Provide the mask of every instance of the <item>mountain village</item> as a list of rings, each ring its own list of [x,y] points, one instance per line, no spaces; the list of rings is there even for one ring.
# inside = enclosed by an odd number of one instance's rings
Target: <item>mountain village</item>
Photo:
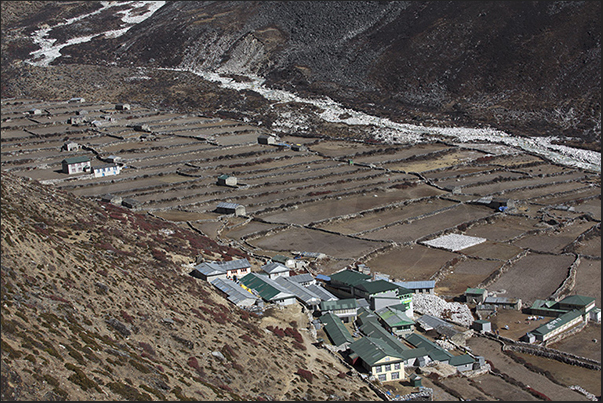
[[[312,324],[311,330],[317,345],[337,354],[372,385],[399,382],[415,387],[417,392],[402,396],[380,391],[389,400],[431,400],[431,390],[422,386],[420,374],[428,374],[433,370],[448,376],[459,373],[469,378],[489,372],[490,368],[486,357],[474,355],[466,345],[467,338],[476,337],[501,338],[499,330],[493,330],[488,319],[474,319],[469,307],[487,317],[494,315],[498,309],[522,310],[521,302],[513,298],[489,297],[486,289],[468,288],[464,295],[465,303],[445,301],[434,294],[435,281],[394,282],[380,273],[373,273],[364,265],[344,269],[329,276],[306,273],[296,274],[308,255],[301,252],[295,257],[277,255],[261,267],[262,272],[251,272],[251,265],[247,259],[224,261],[203,261],[192,265],[191,276],[211,283],[232,303],[243,309],[260,314],[267,305],[285,306],[299,303],[307,314]],[[529,348],[546,349],[547,342],[567,337],[590,321],[601,323],[601,312],[592,297],[572,295],[558,301],[538,300],[525,311],[543,322],[518,340],[502,337],[505,341]],[[319,331],[327,337],[317,337]],[[318,254],[308,254],[318,259]],[[421,313],[415,308],[419,304]]]
[[[545,295],[524,307],[520,298],[500,295],[487,287],[469,287],[454,299],[437,296],[435,279],[400,281],[356,262],[327,275],[318,269],[326,255],[322,253],[297,251],[288,256],[277,254],[268,259],[261,255],[264,264],[254,270],[248,259],[210,261],[199,258],[187,268],[191,277],[210,283],[232,303],[240,308],[261,315],[267,307],[283,308],[298,303],[307,316],[316,346],[329,350],[387,400],[431,400],[431,389],[422,386],[422,378],[434,372],[443,377],[458,374],[470,378],[489,372],[491,368],[487,356],[473,354],[466,341],[472,337],[490,338],[538,355],[546,354],[562,361],[600,370],[600,362],[549,348],[548,345],[578,332],[589,323],[601,323],[601,309],[595,306],[595,298],[587,295]],[[161,201],[149,195],[144,203],[132,197],[135,186],[119,191],[120,181],[145,179],[148,175],[140,175],[142,158],[121,158],[125,141],[142,145],[179,138],[201,140],[201,144],[228,150],[242,141],[241,147],[261,147],[279,151],[286,149],[308,158],[307,148],[301,144],[290,144],[273,134],[267,134],[238,123],[228,132],[206,136],[189,134],[173,135],[179,128],[202,123],[213,129],[217,123],[223,130],[230,122],[196,117],[163,116],[187,121],[171,125],[168,132],[148,126],[153,113],[141,110],[130,117],[130,104],[86,105],[84,98],[71,98],[66,105],[55,103],[53,112],[42,112],[41,105],[23,112],[27,105],[14,102],[14,113],[3,119],[3,142],[7,136],[6,146],[29,137],[53,136],[69,133],[71,138],[64,138],[60,149],[61,158],[51,151],[46,158],[53,160],[26,175],[36,174],[41,183],[61,185],[99,181],[99,188],[110,192],[95,195],[101,201],[139,211]],[[486,238],[436,230],[416,243],[430,248],[455,252],[486,243]],[[207,213],[222,219],[240,219],[247,223],[255,212],[231,197],[209,199]],[[491,321],[502,309],[525,313],[527,331],[519,337],[506,337],[508,326],[495,328]],[[484,196],[467,202],[487,212],[501,215],[522,209],[511,198]],[[232,172],[213,176],[211,186],[236,192],[248,191],[252,188]],[[193,162],[187,162],[175,173],[191,180],[206,180],[213,175],[200,175]],[[382,172],[372,163],[363,164],[344,157],[337,167]],[[9,151],[2,164],[13,164],[13,170],[30,169],[29,162],[17,159],[21,152]],[[379,387],[392,383],[404,384],[414,391],[409,395],[394,394]],[[457,184],[441,189],[456,196],[464,190]],[[410,186],[407,175],[400,190]],[[48,130],[47,134],[35,132],[40,127]],[[388,177],[395,172],[388,169],[384,171]],[[60,163],[59,170],[48,169]],[[92,165],[94,157],[102,163]],[[103,146],[114,152],[102,152]],[[142,172],[152,172],[153,166]]]

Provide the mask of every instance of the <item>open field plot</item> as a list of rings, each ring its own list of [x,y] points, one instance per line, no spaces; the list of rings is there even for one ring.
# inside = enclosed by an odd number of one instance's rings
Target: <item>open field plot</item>
[[[145,170],[147,176],[143,178],[143,174],[139,171],[132,169],[125,169],[119,176],[113,177],[105,177],[101,182],[100,178],[91,178],[83,179],[77,182],[78,187],[73,188],[74,183],[69,181],[58,185],[57,186],[78,195],[89,197],[101,196],[107,193],[111,193],[117,196],[134,198],[138,199],[151,192],[145,191],[145,189],[152,189],[162,187],[167,188],[175,183],[195,183],[200,179],[174,174],[170,174],[164,175],[161,169],[157,169],[153,172],[149,170]]]
[[[572,289],[571,294],[587,296],[595,298],[595,304],[597,307],[601,307],[601,260],[581,258],[576,270],[575,284]]]
[[[572,251],[579,254],[601,258],[601,245],[600,224],[598,228],[599,233],[595,236],[587,236],[586,239],[582,238],[576,244],[572,246]]]
[[[322,140],[315,138],[305,138],[294,136],[284,134],[280,134],[279,136],[282,142],[286,143],[287,144],[299,144],[304,145],[307,147],[313,146],[318,143]],[[314,150],[311,151],[315,152]]]
[[[594,395],[601,396],[601,384],[600,371],[590,369],[574,365],[567,364],[559,361],[525,353],[515,352],[513,353],[538,368],[546,369],[558,381],[564,385],[568,386],[578,385]],[[600,347],[597,343],[593,343],[592,340],[583,340],[584,347],[592,345],[598,349],[598,357],[585,357],[600,360]],[[569,339],[585,339],[577,335]],[[597,340],[600,340],[601,333],[598,325],[599,330]],[[585,329],[580,332],[591,333]],[[582,353],[577,355],[584,356]]]
[[[51,150],[55,151],[60,150],[64,143],[63,139],[46,140],[42,141],[40,139],[30,140],[26,141],[12,142],[3,142],[2,147],[2,156],[25,154],[34,153],[41,150]],[[69,154],[65,151],[62,151],[61,154]]]
[[[491,165],[497,165],[507,167],[519,168],[523,166],[537,164],[543,164],[548,163],[543,159],[537,156],[529,154],[523,153],[516,153],[514,154],[508,154],[490,157],[485,157],[486,162]]]
[[[587,176],[582,172],[569,172],[571,173],[549,176],[550,177],[527,178],[497,182],[493,183],[471,186],[467,186],[463,188],[463,193],[484,196],[491,194],[499,193],[505,191],[505,197],[511,198],[513,197],[508,196],[510,190],[519,189],[526,187],[537,186],[539,187],[554,184],[558,186],[567,181],[572,181],[577,182],[585,178]],[[519,199],[518,197],[514,197],[512,198]]]
[[[473,142],[469,143],[452,143],[452,144],[461,148],[479,150],[483,152],[492,156],[505,155],[516,155],[520,153],[517,149],[505,145],[493,143],[482,143]]]
[[[584,232],[596,225],[594,222],[585,220],[575,220],[568,225],[562,228],[557,229],[554,231],[548,231],[544,233],[532,234],[517,240],[513,244],[519,247],[545,253],[562,253],[563,249],[579,237]]]
[[[507,382],[501,378],[494,375],[487,374],[476,378],[475,381],[484,392],[485,393],[491,396],[497,396],[496,400],[509,401],[541,401],[539,399],[528,392],[523,390],[518,387]]]
[[[356,217],[329,222],[317,225],[316,227],[344,234],[359,234],[370,230],[397,222],[429,214],[433,214],[437,211],[453,207],[458,203],[452,201],[436,197],[426,200],[418,201],[374,212],[363,213]]]
[[[372,152],[376,152],[383,149],[383,145],[371,145],[363,143],[359,143],[331,140],[320,140],[316,143],[308,146],[312,151],[328,157],[337,159],[345,157],[352,158],[357,155]]]
[[[569,273],[569,268],[576,258],[572,255],[554,255],[535,253],[528,253],[526,256],[513,263],[497,280],[487,286],[488,289],[495,290],[506,290],[509,297],[520,298],[524,304],[529,305],[536,299],[546,299],[556,291],[567,277]]]
[[[372,152],[355,156],[353,159],[354,163],[372,164],[386,168],[388,167],[394,169],[391,164],[395,165],[407,160],[423,159],[430,160],[440,157],[444,153],[445,155],[456,152],[456,150],[440,144],[431,144],[419,148],[416,153],[411,151],[415,148],[401,147],[394,147],[383,149],[378,149]]]
[[[121,113],[119,121],[122,126],[130,126],[148,124],[150,128],[156,125],[160,125],[168,121],[180,118],[184,115],[181,114],[173,113],[154,112],[146,109],[141,109],[139,110]],[[198,119],[204,119],[203,117]]]
[[[2,141],[19,141],[28,139],[35,136],[21,128],[10,129],[6,129],[2,128],[2,133],[1,137]]]
[[[161,131],[166,128],[172,128],[185,129],[189,127],[210,127],[219,125],[222,121],[217,121],[216,119],[199,116],[173,114],[169,116],[161,114],[161,116],[166,118],[153,120],[153,129],[160,129],[156,131]],[[225,123],[226,126],[234,124],[230,121]]]
[[[419,185],[408,189],[389,189],[386,191],[380,189],[372,191],[370,193],[356,193],[342,196],[341,200],[333,199],[328,199],[299,205],[297,208],[292,210],[272,212],[264,214],[260,214],[261,219],[271,222],[287,222],[304,225],[309,223],[343,215],[352,214],[390,204],[412,199],[435,196],[442,193],[436,189],[423,185]]]
[[[601,199],[600,201],[601,190],[600,186],[591,185],[584,188],[561,194],[549,195],[531,199],[530,202],[535,204],[554,205],[567,204],[572,206],[575,211],[592,212],[596,215],[597,210],[592,208],[594,206],[598,206],[599,218],[600,221],[600,213]]]
[[[531,166],[514,168],[513,171],[521,173],[525,173],[527,175],[536,176],[543,175],[545,176],[550,175],[554,175],[564,173],[566,173],[571,170],[568,167],[551,163],[544,163],[535,166]]]
[[[470,236],[484,237],[490,241],[497,242],[505,242],[520,236],[530,231],[541,229],[542,225],[538,219],[518,215],[496,214],[487,223],[478,223],[467,229],[464,233]]]
[[[191,226],[201,232],[208,237],[214,240],[218,238],[218,233],[220,229],[224,226],[223,222],[216,220],[212,221],[208,221],[198,222],[191,223]],[[218,218],[215,214],[213,218]]]
[[[363,237],[370,239],[385,239],[400,243],[409,242],[414,242],[426,236],[436,233],[445,229],[452,228],[465,222],[484,218],[493,214],[491,209],[483,206],[460,204],[450,209],[446,210],[433,215],[410,222],[395,225],[376,231],[363,234]]]
[[[515,172],[499,171],[494,171],[494,172],[478,175],[465,176],[460,178],[450,178],[434,182],[439,186],[451,191],[455,187],[463,187],[475,185],[475,184],[491,182],[495,181],[514,180],[525,177],[526,175]]]
[[[254,234],[277,229],[283,226],[282,225],[265,223],[258,221],[254,220],[242,225],[231,229],[227,229],[223,231],[222,236],[228,238],[237,240],[239,239],[243,239]]]
[[[288,229],[254,239],[248,239],[248,244],[258,248],[269,250],[279,251],[285,253],[291,253],[291,251],[302,251],[323,253],[331,257],[338,258],[358,258],[385,245],[381,242],[363,240],[332,234],[317,230],[295,227],[290,227]]]
[[[360,177],[374,177],[379,175],[371,170],[370,170],[336,162],[331,160],[325,160],[309,161],[305,160],[298,164],[288,166],[284,169],[273,169],[268,162],[263,166],[264,170],[260,171],[254,168],[256,166],[234,168],[231,173],[234,174],[247,184],[271,186],[271,185],[310,181],[310,183],[317,183],[317,181],[327,181],[331,182],[340,180],[344,181],[349,178]]]
[[[451,271],[447,273],[445,277],[436,282],[436,288],[435,290],[438,295],[455,296],[463,295],[467,288],[472,288],[476,287],[486,279],[491,274],[502,266],[504,262],[498,261],[475,259],[465,259],[454,265]]]
[[[597,324],[590,322],[585,328],[578,333],[555,343],[550,344],[549,347],[562,351],[568,352],[579,356],[601,361],[601,324]],[[593,387],[601,387],[601,375],[600,371],[592,371],[593,373],[587,373],[590,379],[586,383],[590,384],[594,379]],[[586,388],[586,386],[579,382],[576,383]],[[598,395],[602,394],[599,388]],[[592,391],[590,393],[596,393]]]
[[[228,124],[218,123],[208,124],[199,118],[195,118],[196,120],[171,121],[167,122],[157,123],[153,125],[149,125],[153,132],[173,134],[187,136],[193,133],[208,134],[241,132],[252,131],[256,131],[257,127],[252,126],[240,123],[232,123]],[[258,134],[252,139],[256,140]]]
[[[241,144],[256,144],[259,132],[253,129],[246,128],[240,130],[245,131],[241,133],[229,134],[220,134],[215,137],[214,141],[221,146],[229,146]]]
[[[133,150],[143,150],[148,149],[150,145],[140,140],[132,139],[118,141],[113,140],[105,145],[99,144],[96,151],[107,153],[131,152]],[[202,146],[207,147],[207,144],[203,142],[192,140],[189,138],[170,136],[157,136],[156,140],[153,140],[152,147],[158,149],[165,148],[169,148],[170,152],[175,152],[178,148],[187,146]]]
[[[472,165],[457,165],[457,166],[421,172],[424,177],[437,182],[438,181],[453,178],[460,178],[465,176],[469,176],[481,174],[486,174],[493,172],[502,171],[502,168],[498,167],[493,167],[485,165],[474,166]]]
[[[474,387],[471,382],[468,381],[468,378],[460,376],[452,376],[445,378],[441,379],[440,382],[449,388],[455,391],[466,400],[491,401],[498,400]],[[509,388],[513,388],[511,385],[507,384]],[[478,378],[481,379],[482,377]]]
[[[139,138],[141,134],[140,132],[136,131],[132,128],[124,126],[115,126],[111,127],[106,127],[102,129],[102,134],[109,136],[116,136],[117,140],[124,139],[128,139],[134,137]]]
[[[556,193],[569,192],[578,192],[581,190],[589,187],[589,185],[585,183],[577,181],[572,182],[558,183],[534,188],[527,188],[519,190],[514,190],[506,192],[502,195],[506,198],[516,200],[532,200],[533,198]]]
[[[85,130],[85,128],[75,127],[69,124],[57,124],[55,125],[39,125],[35,127],[31,127],[27,129],[34,137],[38,136],[42,137],[61,136],[69,135],[75,133],[83,133]]]
[[[10,169],[11,171],[27,169],[34,166],[39,167],[43,165],[52,165],[53,168],[58,169],[62,168],[61,163],[62,159],[74,156],[67,154],[58,157],[57,149],[52,148],[50,149],[39,149],[35,151],[30,151],[21,153],[19,152],[12,152],[8,155],[2,155],[2,163],[6,165],[10,165]]]
[[[521,365],[517,365],[517,363],[501,351],[501,346],[495,341],[482,337],[472,337],[467,342],[473,353],[477,355],[481,355],[488,358],[496,369],[542,393],[552,400],[557,401],[588,401],[586,397],[578,392],[570,389],[565,386],[556,384],[544,376],[529,370]],[[517,389],[510,388],[508,383],[498,377],[492,376],[481,376],[474,379],[483,381],[478,385],[486,392],[504,401],[540,400],[527,392],[521,394],[517,394]],[[488,383],[491,380],[497,383],[496,389]],[[508,393],[516,392],[512,394]]]
[[[476,386],[488,396],[496,396],[496,398],[491,398],[486,400],[513,401],[541,401],[528,392],[523,390],[518,387],[507,382],[502,378],[492,374],[488,373],[472,379]]]
[[[197,181],[193,186],[179,187],[168,189],[159,189],[145,192],[145,198],[154,200],[154,207],[158,206],[164,200],[171,200],[178,199],[179,204],[183,206],[187,203],[201,204],[225,199],[245,205],[249,214],[250,213],[267,208],[272,208],[287,201],[296,201],[322,198],[321,194],[346,192],[350,190],[349,184],[346,189],[346,181],[352,183],[355,187],[360,186],[365,182],[374,182],[372,171],[367,171],[368,178],[364,180],[358,177],[346,179],[346,175],[342,175],[339,180],[323,171],[310,171],[311,174],[317,175],[316,179],[308,178],[308,171],[296,171],[293,176],[278,177],[279,181],[275,182],[255,180],[247,180],[241,177],[241,182],[250,185],[237,188],[224,187],[216,185],[217,172],[213,175],[207,171],[202,172],[207,175]]]
[[[478,245],[472,246],[458,252],[468,256],[470,256],[485,259],[493,259],[505,261],[513,258],[523,251],[522,249],[516,246],[500,242],[487,240],[487,241]]]
[[[431,156],[426,156],[426,158],[418,160],[412,159],[412,161],[402,161],[382,164],[383,168],[388,168],[392,170],[398,170],[408,172],[419,172],[428,171],[436,169],[445,168],[454,166],[472,161],[482,156],[482,154],[476,151],[468,150],[460,150],[451,149],[450,151],[442,154],[438,154]]]
[[[396,281],[416,281],[429,280],[443,266],[448,262],[460,256],[455,253],[439,249],[431,248],[420,245],[411,245],[392,248],[380,253],[375,256],[371,256],[363,262],[374,271],[390,275],[390,278]]]

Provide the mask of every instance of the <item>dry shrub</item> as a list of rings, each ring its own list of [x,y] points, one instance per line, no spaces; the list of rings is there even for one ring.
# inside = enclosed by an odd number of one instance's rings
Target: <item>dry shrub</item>
[[[312,383],[313,378],[313,374],[309,371],[299,368],[298,369],[295,374],[299,375],[301,377],[310,383]]]

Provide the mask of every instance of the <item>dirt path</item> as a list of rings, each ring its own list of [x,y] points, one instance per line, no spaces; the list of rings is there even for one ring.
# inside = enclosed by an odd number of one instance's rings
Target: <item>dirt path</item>
[[[554,401],[585,401],[589,400],[585,396],[566,387],[555,384],[544,376],[533,372],[518,364],[502,352],[500,344],[495,341],[482,337],[473,337],[466,342],[474,354],[484,356],[487,360],[491,361],[496,369],[518,381],[529,386],[539,392],[544,394]],[[508,400],[503,396],[497,396],[503,400]]]

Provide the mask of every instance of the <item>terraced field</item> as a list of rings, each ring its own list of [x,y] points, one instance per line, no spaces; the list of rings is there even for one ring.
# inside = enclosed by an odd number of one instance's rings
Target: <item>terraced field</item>
[[[423,144],[390,144],[341,140],[333,138],[283,136],[273,144],[259,144],[258,136],[272,133],[244,122],[146,109],[133,104],[130,110],[118,110],[110,103],[41,102],[34,100],[5,100],[2,104],[2,168],[98,201],[109,194],[138,201],[136,209],[188,226],[215,239],[260,257],[311,251],[324,256],[311,266],[318,273],[329,274],[346,266],[361,263],[396,280],[437,280],[435,291],[453,298],[468,288],[489,283],[505,290],[508,296],[529,299],[550,297],[569,275],[569,267],[581,254],[600,259],[600,251],[591,245],[592,239],[576,241],[600,225],[600,174],[550,163],[542,158],[496,144],[453,144],[437,140]],[[121,157],[122,170],[119,175],[95,178],[88,174],[69,175],[62,172],[62,159],[83,155],[91,157],[93,167],[107,164],[107,156]],[[486,238],[484,243],[453,252],[419,243],[449,233]],[[246,210],[243,218],[215,212],[219,202],[242,204]],[[583,261],[578,267],[576,286],[586,290],[586,276],[601,276]],[[237,177],[237,186],[218,186],[217,177],[224,174]],[[505,212],[486,202],[488,198],[511,199]],[[60,151],[66,140],[80,144],[78,151]],[[73,116],[83,117],[84,123],[69,124]],[[34,107],[44,111],[38,116],[29,113]],[[545,270],[547,282],[538,280]],[[296,143],[304,146],[295,152]]]
[[[550,163],[542,158],[496,144],[458,144],[435,141],[425,144],[386,144],[326,138],[283,135],[273,144],[260,144],[257,137],[271,133],[243,122],[149,110],[133,105],[130,110],[117,111],[114,104],[76,104],[27,100],[2,101],[1,168],[99,202],[110,195],[136,202],[130,207],[197,231],[221,243],[241,249],[262,261],[279,254],[298,257],[312,274],[327,274],[361,263],[395,281],[436,280],[435,293],[449,300],[459,298],[468,287],[485,287],[496,295],[522,299],[524,305],[555,295],[579,294],[595,297],[597,306],[601,305],[600,198],[600,174]],[[445,388],[474,399],[495,400],[494,395],[513,400],[539,400],[524,389],[490,373],[469,381],[458,377],[445,378],[437,387],[426,377],[423,383],[446,398]],[[562,386],[553,392],[542,376],[526,372],[523,366],[507,365],[510,359],[491,349],[496,346],[472,337],[469,345],[478,353],[482,353],[509,376],[546,388],[556,397],[577,396]],[[119,157],[120,174],[95,178],[91,173],[63,174],[62,160],[77,156],[91,157],[92,168],[108,164],[108,157]],[[600,352],[589,339],[600,339],[600,325],[592,325],[559,344],[559,349],[587,357]],[[513,325],[506,335],[517,338],[541,324],[525,321],[526,314],[504,309],[492,319],[493,326]],[[460,249],[431,246],[425,242],[450,234],[472,236],[484,241]],[[585,377],[581,382],[591,393],[600,393],[597,371],[583,370]],[[220,202],[240,204],[246,209],[242,215],[217,213]],[[538,361],[561,379],[565,363]],[[218,185],[219,175],[235,176],[235,186]],[[67,140],[80,145],[77,151],[61,151]],[[85,122],[75,125],[68,123],[72,116],[84,116]],[[41,115],[29,114],[32,107],[44,110]],[[573,377],[565,382],[578,383]]]

